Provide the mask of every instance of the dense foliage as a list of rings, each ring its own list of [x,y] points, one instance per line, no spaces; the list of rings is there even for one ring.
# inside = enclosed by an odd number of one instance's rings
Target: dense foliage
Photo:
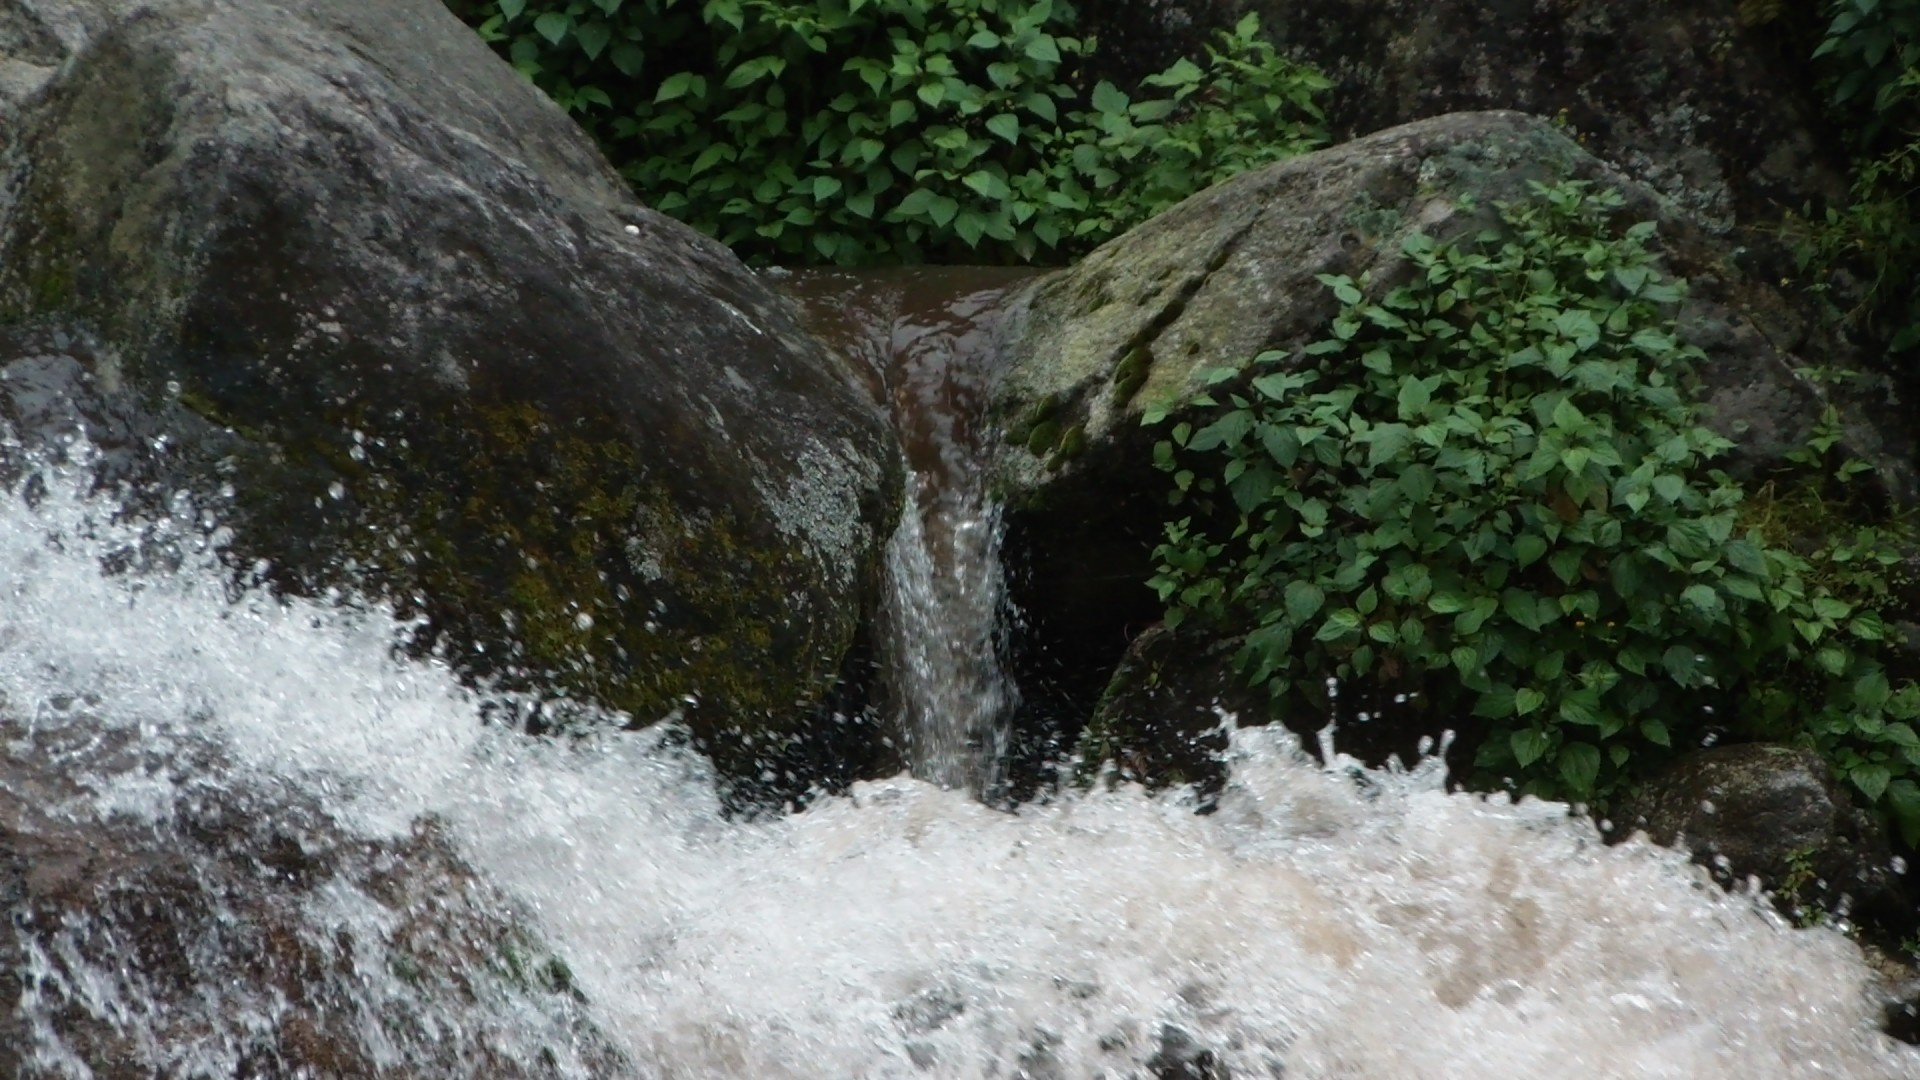
[[[1920,741],[1909,721],[1920,714],[1920,687],[1892,684],[1882,666],[1885,545],[1869,530],[1809,554],[1768,538],[1778,498],[1754,499],[1712,462],[1729,444],[1701,425],[1685,391],[1698,351],[1678,340],[1671,322],[1683,285],[1663,277],[1648,247],[1652,223],[1612,230],[1619,195],[1572,182],[1536,188],[1536,200],[1500,208],[1504,230],[1445,245],[1417,234],[1404,245],[1412,280],[1392,288],[1336,275],[1322,278],[1342,305],[1326,341],[1209,373],[1215,389],[1195,400],[1202,422],[1176,422],[1155,452],[1190,515],[1168,525],[1154,582],[1174,624],[1194,618],[1246,632],[1238,665],[1287,709],[1325,708],[1329,673],[1385,711],[1397,700],[1484,733],[1477,760],[1483,780],[1549,796],[1604,802],[1713,728],[1816,746],[1857,789],[1920,838]]]
[[[1181,60],[1130,94],[1104,81],[1084,92],[1075,82],[1074,65],[1094,46],[1073,34],[1074,11],[1054,0],[491,0],[465,13],[481,33],[596,136],[645,202],[716,236],[748,259],[761,262],[1059,261],[1089,248],[1226,175],[1314,147],[1325,140],[1313,95],[1328,85],[1320,76],[1277,55],[1251,15],[1220,37],[1203,63]]]
[[[1829,0],[1831,20],[1815,56],[1825,70],[1837,126],[1855,159],[1851,201],[1816,213],[1801,227],[1803,262],[1828,289],[1840,270],[1860,279],[1858,286],[1845,282],[1833,292],[1841,317],[1898,356],[1920,347],[1920,0]]]

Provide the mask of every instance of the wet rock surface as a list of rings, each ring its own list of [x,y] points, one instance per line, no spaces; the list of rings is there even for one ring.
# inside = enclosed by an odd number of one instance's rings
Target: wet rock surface
[[[476,677],[625,709],[637,724],[682,715],[730,773],[757,776],[763,753],[790,759],[825,712],[877,589],[880,552],[899,508],[898,446],[851,371],[798,330],[792,310],[715,242],[635,204],[588,139],[433,0],[314,0],[274,6],[216,0],[6,0],[0,7],[0,59],[12,76],[0,88],[0,393],[7,415],[30,436],[53,437],[75,420],[122,452],[117,475],[165,498],[185,489],[232,531],[236,566],[260,560],[275,585],[301,593],[360,589],[423,621],[414,648],[440,651]]]
[[[284,780],[242,779],[214,749],[169,755],[135,731],[95,726],[86,701],[76,696],[34,717],[0,711],[0,963],[9,1007],[0,1014],[0,1075],[30,1080],[80,1075],[112,1080],[167,1076],[557,1077],[634,1075],[630,1063],[592,1025],[564,961],[546,949],[521,915],[458,857],[433,821],[418,822],[410,834],[377,840],[353,833]]]
[[[1687,846],[1695,861],[1712,869],[1721,881],[1735,884],[1755,875],[1790,914],[1811,919],[1815,910],[1839,911],[1870,920],[1911,921],[1911,904],[1894,869],[1887,838],[1871,817],[1859,809],[1822,759],[1811,751],[1770,744],[1745,744],[1697,750],[1654,779],[1639,796],[1616,812],[1616,836],[1643,829],[1657,843]]]
[[[1847,355],[1843,347],[1794,311],[1773,286],[1742,271],[1736,251],[1651,190],[1594,157],[1545,120],[1504,112],[1457,114],[1424,120],[1235,177],[1181,204],[1018,295],[1007,364],[991,405],[1004,433],[994,464],[996,483],[1007,499],[1007,551],[1014,603],[1029,617],[1017,655],[1027,657],[1021,683],[1033,706],[1023,724],[1072,735],[1090,714],[1127,642],[1159,617],[1159,605],[1145,588],[1152,546],[1159,538],[1168,481],[1152,464],[1153,433],[1139,426],[1147,409],[1177,409],[1209,367],[1245,365],[1264,350],[1294,352],[1324,334],[1337,305],[1317,275],[1372,273],[1378,283],[1392,280],[1404,237],[1417,231],[1445,240],[1487,227],[1494,203],[1524,198],[1530,181],[1584,179],[1619,190],[1628,199],[1622,220],[1656,220],[1662,258],[1691,288],[1677,321],[1682,336],[1705,351],[1698,392],[1708,423],[1737,443],[1727,467],[1751,477],[1802,445],[1827,398],[1796,369]],[[1886,417],[1885,386],[1870,383],[1838,402],[1851,449],[1876,465],[1875,479],[1894,502],[1911,502],[1915,488],[1907,430]]]

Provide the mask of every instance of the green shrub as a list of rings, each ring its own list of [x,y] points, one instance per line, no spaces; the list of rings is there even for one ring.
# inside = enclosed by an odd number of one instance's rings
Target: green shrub
[[[1329,675],[1379,707],[1405,694],[1450,726],[1480,727],[1479,782],[1601,804],[1719,724],[1744,737],[1789,739],[1819,748],[1867,799],[1896,815],[1911,839],[1920,836],[1920,741],[1907,721],[1920,713],[1920,687],[1892,686],[1875,656],[1889,631],[1875,604],[1884,598],[1885,537],[1869,532],[1808,555],[1768,539],[1762,503],[1710,463],[1729,445],[1701,425],[1685,391],[1698,351],[1676,339],[1671,317],[1683,286],[1663,277],[1647,247],[1653,224],[1612,231],[1619,195],[1574,182],[1536,187],[1536,200],[1500,208],[1505,230],[1446,245],[1417,234],[1404,245],[1411,281],[1384,291],[1366,278],[1322,277],[1342,305],[1328,338],[1292,355],[1269,351],[1247,369],[1218,369],[1195,402],[1202,422],[1176,422],[1155,454],[1174,482],[1173,502],[1195,512],[1168,525],[1153,583],[1172,623],[1198,618],[1246,635],[1237,662],[1251,684],[1267,686],[1280,710],[1325,709]]]
[[[1830,0],[1831,21],[1815,54],[1826,73],[1831,109],[1854,160],[1850,198],[1845,205],[1805,210],[1794,226],[1800,240],[1801,267],[1825,287],[1841,269],[1854,273],[1862,283],[1843,301],[1839,313],[1845,323],[1861,329],[1894,354],[1920,347],[1920,222],[1917,192],[1920,188],[1920,0]]]
[[[1046,0],[490,0],[466,16],[523,71],[594,133],[644,201],[723,240],[756,262],[1063,261],[1232,172],[1309,149],[1325,141],[1313,95],[1328,83],[1277,55],[1249,15],[1199,64],[1184,60],[1146,82],[1137,99],[1104,81],[1084,94],[1072,84],[1071,67],[1092,45],[1072,35],[1072,8]]]

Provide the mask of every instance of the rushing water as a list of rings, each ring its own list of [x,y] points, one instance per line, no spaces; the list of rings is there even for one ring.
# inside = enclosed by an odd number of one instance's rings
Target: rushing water
[[[169,575],[102,577],[100,557],[127,539],[57,479],[36,506],[0,505],[0,774],[71,772],[46,814],[82,827],[125,826],[164,837],[213,792],[284,789],[332,828],[377,843],[417,835],[426,820],[570,965],[592,1023],[618,1047],[625,1064],[579,1055],[542,1058],[551,1073],[679,1077],[1193,1077],[1759,1080],[1778,1077],[1920,1077],[1920,1053],[1879,1036],[1868,974],[1854,946],[1832,932],[1791,930],[1751,898],[1723,894],[1678,855],[1633,841],[1611,849],[1559,806],[1446,795],[1433,765],[1404,775],[1316,769],[1271,731],[1236,732],[1234,778],[1213,815],[1129,789],[1072,796],[1011,814],[911,777],[865,784],[786,819],[744,824],[723,819],[704,770],[655,731],[582,743],[533,742],[482,724],[476,703],[439,667],[393,660],[382,615],[229,594],[202,554]],[[140,969],[138,955],[81,957],[74,916],[65,926],[7,924],[15,954],[31,957],[14,1018],[29,1037],[24,1076],[92,1076],[69,1036],[78,1016],[131,1030],[123,1075],[250,1075],[233,1046],[299,1011],[282,990],[239,1009],[250,961],[189,940],[194,965]],[[317,901],[300,913],[318,942],[347,941],[336,961],[378,1058],[397,1075],[493,1075],[473,1068],[407,1069],[484,1030],[496,1055],[547,1043],[560,1020],[484,1001],[396,1029],[386,1005],[404,900],[323,866],[305,871]],[[53,755],[50,733],[63,727],[139,753]],[[451,948],[432,959],[448,968],[474,962]]]
[[[912,475],[902,520],[887,549],[880,643],[885,704],[914,776],[939,785],[991,796],[1003,780],[1007,717],[1016,703],[1001,655],[1005,594],[999,550],[1000,530],[983,471],[986,397],[995,362],[1001,300],[1008,289],[1033,271],[974,267],[926,267],[863,272],[839,270],[782,272],[781,287],[801,301],[813,333],[852,360],[891,415]]]

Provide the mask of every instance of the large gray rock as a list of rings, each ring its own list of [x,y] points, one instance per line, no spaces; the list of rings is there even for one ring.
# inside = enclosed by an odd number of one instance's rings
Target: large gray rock
[[[1757,876],[1783,904],[1801,913],[1838,910],[1911,919],[1911,907],[1904,901],[1886,837],[1872,817],[1858,808],[1824,761],[1812,751],[1771,744],[1745,744],[1698,750],[1677,762],[1616,814],[1617,836],[1643,830],[1657,843],[1685,845],[1696,862],[1711,867],[1724,881],[1737,882]]]
[[[1024,655],[1070,659],[1056,666],[1029,664],[1022,692],[1066,727],[1085,722],[1127,642],[1160,613],[1144,584],[1166,510],[1167,479],[1151,465],[1152,434],[1139,426],[1143,411],[1179,407],[1209,367],[1245,365],[1265,349],[1293,350],[1323,336],[1337,304],[1316,275],[1372,273],[1390,279],[1405,237],[1417,230],[1444,239],[1483,228],[1498,201],[1524,199],[1528,182],[1580,177],[1615,188],[1627,198],[1623,218],[1655,220],[1662,259],[1692,286],[1678,320],[1682,335],[1705,351],[1699,392],[1709,423],[1737,443],[1728,464],[1751,475],[1803,444],[1827,400],[1824,389],[1795,373],[1802,366],[1847,362],[1848,354],[1813,322],[1797,315],[1772,284],[1741,272],[1732,249],[1678,207],[1593,156],[1544,119],[1501,112],[1448,115],[1414,123],[1235,177],[1188,200],[1095,252],[1079,265],[1043,279],[1021,294],[993,407],[1004,435],[993,469],[1007,504],[1007,553],[1016,570],[1015,599],[1028,618]],[[1874,476],[1894,502],[1909,503],[1917,490],[1906,429],[1877,419],[1892,397],[1876,383],[1840,403],[1849,448],[1876,464]]]
[[[6,1008],[0,1011],[0,1075],[15,1080],[144,1080],[158,1076],[383,1076],[400,1080],[632,1076],[634,1064],[592,1023],[565,961],[544,946],[531,919],[461,859],[440,827],[423,820],[405,837],[368,837],[342,825],[312,799],[237,768],[210,745],[166,757],[150,735],[95,722],[89,702],[74,696],[29,718],[10,708],[0,715],[0,972],[5,972]],[[132,786],[148,797],[125,800]]]
[[[1364,133],[1447,112],[1507,108],[1563,118],[1589,148],[1713,227],[1777,224],[1783,211],[1846,195],[1846,160],[1827,131],[1809,57],[1824,22],[1817,5],[1783,5],[1772,20],[1754,17],[1764,6],[1737,0],[1544,0],[1496,5],[1458,0],[1247,0],[1286,46],[1320,64],[1337,81],[1327,104],[1336,132]]]
[[[180,486],[219,506],[239,564],[265,558],[276,585],[310,593],[341,584],[369,592],[426,621],[416,646],[438,648],[472,674],[625,708],[638,723],[684,714],[701,737],[735,747],[732,768],[758,773],[759,752],[789,746],[830,694],[855,638],[899,500],[898,451],[883,419],[842,365],[797,329],[792,312],[719,245],[635,203],[587,138],[434,0],[0,0],[0,361],[9,377],[0,401],[15,424],[45,433],[80,419],[115,471],[161,493]],[[746,729],[758,749],[728,740]]]

